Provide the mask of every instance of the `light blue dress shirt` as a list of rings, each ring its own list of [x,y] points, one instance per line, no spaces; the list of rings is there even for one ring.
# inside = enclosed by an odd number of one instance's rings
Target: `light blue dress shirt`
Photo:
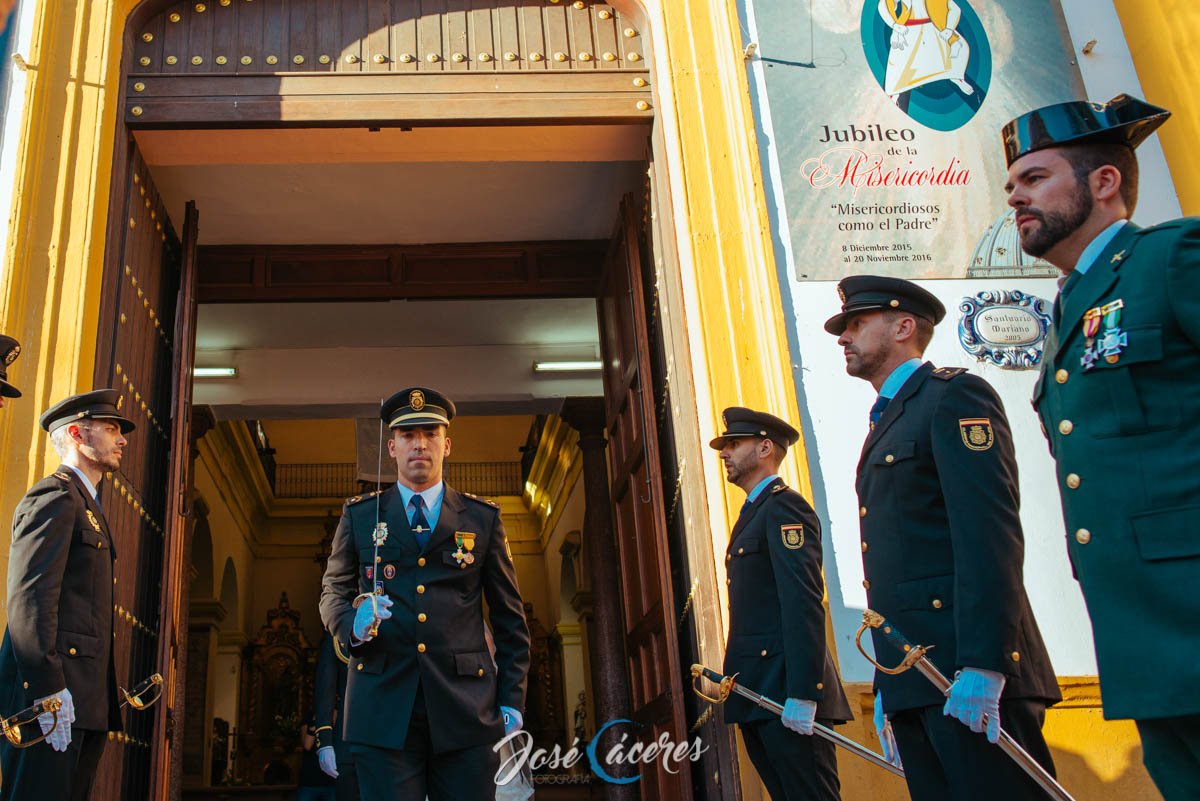
[[[85,486],[95,501],[99,504],[98,493],[97,489],[83,472],[73,465],[67,464],[66,466],[76,473],[83,482]]]
[[[425,508],[425,517],[432,531],[437,528],[444,497],[444,481],[439,483],[419,493],[423,497]],[[411,501],[416,492],[397,481],[397,486],[404,504],[405,513],[411,525],[414,512],[411,505]]]
[[[1084,276],[1100,255],[1127,223],[1123,218],[1112,224],[1101,232],[1083,251],[1075,267],[1075,272]]]
[[[908,379],[923,363],[921,358],[912,358],[897,366],[880,387],[879,396],[889,399],[893,398]]]
[[[761,480],[752,490],[747,497],[747,503],[752,503],[771,482],[778,478],[778,474],[772,474]]]

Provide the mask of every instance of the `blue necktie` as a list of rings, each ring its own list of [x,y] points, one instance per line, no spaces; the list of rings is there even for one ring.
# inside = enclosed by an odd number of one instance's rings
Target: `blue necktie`
[[[891,399],[879,395],[870,410],[869,417],[871,431],[875,428],[881,418],[884,411],[890,400]]]
[[[417,494],[409,501],[414,510],[411,520],[411,525],[414,536],[420,550],[424,550],[430,539],[432,532],[424,513],[424,500],[421,494]]]

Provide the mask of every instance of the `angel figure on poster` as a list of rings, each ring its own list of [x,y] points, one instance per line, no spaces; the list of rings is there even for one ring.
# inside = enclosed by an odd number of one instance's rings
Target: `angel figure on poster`
[[[970,46],[956,30],[962,13],[956,0],[878,0],[878,12],[892,32],[883,90],[898,104],[903,93],[937,81],[949,80],[965,95],[974,94],[974,88],[966,81],[965,76],[970,56]]]

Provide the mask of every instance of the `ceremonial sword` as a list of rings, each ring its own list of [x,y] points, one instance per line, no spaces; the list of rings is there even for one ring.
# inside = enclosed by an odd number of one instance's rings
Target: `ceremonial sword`
[[[13,715],[0,720],[0,731],[14,748],[26,748],[44,741],[57,727],[59,720],[59,713],[62,707],[62,701],[59,697],[55,696],[40,701]],[[36,721],[42,713],[50,713],[53,717],[53,722],[49,729],[33,740],[25,740],[20,728]]]
[[[863,612],[863,622],[857,631],[855,641],[860,653],[879,670],[886,675],[899,675],[914,667],[923,675],[945,696],[949,695],[952,684],[925,654],[934,646],[913,645],[890,623],[878,613],[868,609]],[[1066,789],[1009,734],[1001,728],[997,746],[1050,796],[1057,801],[1075,801]],[[862,636],[868,628],[880,630],[886,640],[906,655],[896,668],[886,668],[866,652],[861,643]],[[983,720],[985,726],[989,717],[985,714]]]
[[[372,606],[372,622],[368,628],[369,640],[377,636],[379,626],[381,621],[378,614],[378,596],[383,594],[383,583],[379,578],[379,549],[388,537],[387,523],[381,520],[381,486],[383,435],[383,421],[381,416],[379,428],[376,483],[377,487],[375,496],[376,522],[372,535],[374,550],[370,573],[372,588],[370,592],[361,593],[352,601],[352,607],[356,609],[369,600]]]
[[[716,705],[724,704],[731,692],[740,695],[774,714],[782,716],[784,706],[737,683],[737,676],[724,676],[700,664],[694,664],[691,669],[694,692],[702,698]],[[902,778],[906,777],[903,770],[889,762],[883,757],[858,743],[818,723],[814,723],[814,734]],[[702,676],[719,685],[719,696],[714,698],[707,695],[698,688],[697,683]]]
[[[124,698],[120,704],[121,708],[127,705],[137,710],[143,710],[149,708],[161,697],[163,681],[162,675],[156,672],[128,691],[120,687],[120,691]],[[151,699],[147,701],[144,697],[150,690],[156,687],[157,691]]]

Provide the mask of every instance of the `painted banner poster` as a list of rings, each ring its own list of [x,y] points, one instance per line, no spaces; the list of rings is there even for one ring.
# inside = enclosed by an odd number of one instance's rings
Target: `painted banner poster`
[[[744,0],[747,22],[758,43],[752,75],[777,207],[777,227],[796,280],[830,280],[861,272],[917,278],[1052,276],[1054,269],[1021,253],[1003,192],[1006,175],[998,131],[1008,120],[1034,107],[1082,97],[1082,86],[1058,0]]]

